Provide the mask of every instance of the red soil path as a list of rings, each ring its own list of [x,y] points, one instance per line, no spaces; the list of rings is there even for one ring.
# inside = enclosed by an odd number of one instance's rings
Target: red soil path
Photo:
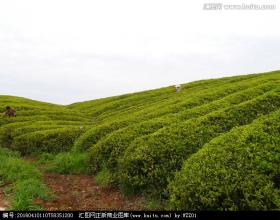
[[[101,187],[96,184],[93,177],[84,175],[65,175],[52,173],[44,174],[44,181],[55,196],[54,200],[46,202],[40,201],[36,201],[36,203],[41,205],[45,210],[53,211],[58,210],[143,210],[143,198],[139,197],[135,197],[129,198],[123,196],[117,189],[110,187]]]
[[[4,192],[4,188],[2,187],[0,187],[0,211],[4,211],[3,210],[7,209],[8,205],[9,206],[8,202],[4,200],[4,196],[5,198],[4,194],[3,190]]]

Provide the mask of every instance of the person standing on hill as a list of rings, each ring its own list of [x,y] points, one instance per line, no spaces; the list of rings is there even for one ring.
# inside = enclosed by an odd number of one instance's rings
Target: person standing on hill
[[[16,117],[16,110],[12,108],[9,106],[7,106],[4,114],[6,115],[4,116],[12,117]]]
[[[175,85],[176,92],[182,91],[181,90],[181,85],[177,84],[179,85]]]

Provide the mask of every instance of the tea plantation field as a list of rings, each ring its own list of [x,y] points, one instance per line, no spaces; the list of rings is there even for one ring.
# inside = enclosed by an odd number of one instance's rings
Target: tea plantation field
[[[280,71],[197,81],[181,85],[181,91],[177,92],[173,86],[142,92],[76,103],[66,106],[41,102],[14,96],[0,96],[0,109],[4,110],[7,105],[17,110],[17,117],[0,116],[0,186],[9,183],[8,192],[12,209],[25,210],[41,209],[33,201],[37,198],[44,200],[51,199],[47,188],[42,179],[41,172],[54,172],[66,174],[84,174],[93,176],[100,185],[116,185],[125,195],[143,195],[155,209],[188,210],[280,210]],[[27,157],[36,158],[36,162],[30,163],[26,161]]]

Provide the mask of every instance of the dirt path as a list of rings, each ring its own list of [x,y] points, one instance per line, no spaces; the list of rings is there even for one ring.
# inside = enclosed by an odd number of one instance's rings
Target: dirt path
[[[2,211],[6,210],[9,205],[7,201],[3,198],[5,198],[4,192],[4,188],[2,187],[0,187],[0,211]]]
[[[50,173],[44,175],[44,181],[55,196],[55,200],[47,202],[37,201],[38,204],[42,205],[45,210],[53,211],[56,210],[139,210],[143,209],[143,199],[140,197],[127,198],[122,195],[118,190],[111,187],[104,188],[97,185],[94,180],[92,176],[78,175],[65,175]]]

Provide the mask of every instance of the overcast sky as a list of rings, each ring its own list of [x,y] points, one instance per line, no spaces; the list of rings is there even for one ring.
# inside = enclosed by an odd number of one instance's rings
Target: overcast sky
[[[252,0],[210,1],[192,0],[83,0],[0,0],[0,94],[21,96],[38,100],[64,104],[103,97],[156,88],[201,79],[212,78],[280,69],[280,31],[279,27],[280,13],[278,0]],[[234,4],[241,3],[276,4],[276,10],[203,10],[204,4],[209,2],[230,3]]]

